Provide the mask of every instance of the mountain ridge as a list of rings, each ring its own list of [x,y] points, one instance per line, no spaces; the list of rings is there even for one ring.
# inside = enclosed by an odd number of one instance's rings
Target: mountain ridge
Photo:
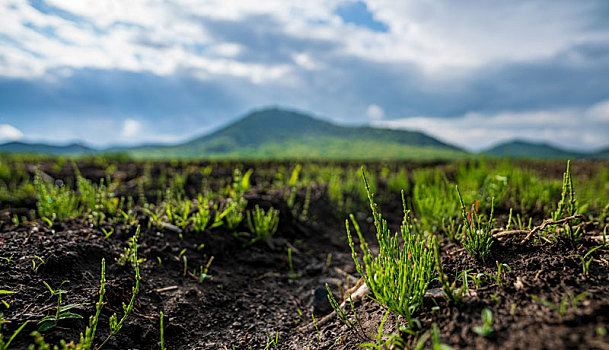
[[[0,145],[0,152],[9,153],[34,153],[54,155],[70,155],[124,153],[137,158],[152,158],[163,159],[174,158],[281,159],[296,158],[317,159],[454,159],[474,154],[453,145],[441,141],[420,131],[380,128],[363,125],[356,126],[340,125],[317,117],[305,112],[276,107],[255,110],[232,122],[211,132],[178,144],[166,144],[150,143],[133,146],[115,146],[104,149],[96,149],[80,143],[73,143],[65,146],[40,143],[10,142]],[[490,156],[504,156],[516,158],[543,158],[554,159],[597,158],[609,159],[609,148],[587,153],[568,150],[546,143],[539,143],[516,139],[498,144],[478,153]]]

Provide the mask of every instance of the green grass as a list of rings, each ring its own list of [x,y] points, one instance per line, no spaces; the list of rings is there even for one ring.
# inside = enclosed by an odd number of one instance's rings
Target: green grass
[[[374,220],[377,240],[380,248],[378,254],[374,254],[368,245],[354,217],[351,215],[351,221],[354,226],[360,242],[360,253],[362,257],[362,263],[360,263],[351,232],[349,222],[345,222],[353,259],[357,269],[372,292],[376,301],[390,310],[410,320],[422,304],[425,293],[433,278],[434,270],[434,262],[433,251],[428,247],[428,243],[425,237],[410,220],[405,201],[402,193],[404,211],[403,221],[399,233],[392,234],[388,227],[387,221],[383,219],[362,169],[363,176]]]

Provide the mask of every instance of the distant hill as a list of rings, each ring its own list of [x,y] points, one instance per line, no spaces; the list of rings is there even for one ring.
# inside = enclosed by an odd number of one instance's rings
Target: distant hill
[[[466,152],[420,132],[374,128],[365,126],[354,127],[337,125],[300,112],[275,108],[253,112],[238,121],[212,133],[178,145],[170,146],[146,146],[123,149],[127,152],[139,157],[177,158],[192,157],[221,158],[283,158],[382,159],[418,159],[441,158],[447,159],[464,156]]]
[[[21,153],[38,154],[61,155],[76,155],[93,153],[97,151],[82,144],[76,143],[63,146],[45,144],[41,143],[10,142],[0,145],[0,153]]]
[[[609,159],[609,146],[608,148],[602,149],[592,154],[591,157],[601,159]]]
[[[495,156],[522,158],[564,159],[588,158],[592,156],[592,154],[569,151],[551,145],[546,143],[537,143],[518,140],[502,143],[491,148],[483,152],[485,154]]]

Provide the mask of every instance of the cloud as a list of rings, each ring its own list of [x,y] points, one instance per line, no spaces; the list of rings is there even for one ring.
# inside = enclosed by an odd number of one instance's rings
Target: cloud
[[[22,131],[11,125],[7,124],[0,124],[0,142],[15,141],[21,140],[24,136]]]
[[[120,131],[126,116],[136,116],[146,130],[131,137],[135,141],[162,134],[164,139],[193,137],[193,132],[224,125],[252,109],[267,105],[283,105],[307,111],[345,123],[360,124],[377,118],[400,126],[400,119],[433,132],[431,125],[442,125],[445,130],[436,134],[462,142],[459,136],[468,130],[474,148],[485,144],[480,127],[506,119],[503,133],[486,126],[491,139],[527,135],[548,139],[561,137],[567,128],[583,131],[582,137],[573,136],[578,147],[588,147],[605,142],[598,135],[608,114],[603,101],[609,100],[609,28],[606,24],[607,5],[604,0],[581,2],[562,0],[459,2],[444,0],[291,1],[207,0],[204,6],[191,0],[119,2],[114,1],[8,0],[0,2],[3,17],[0,29],[0,122],[15,125],[29,135],[46,135],[41,130],[56,127],[55,137],[76,138],[88,134],[86,142],[122,142]],[[559,115],[565,127],[548,130],[548,135],[526,131],[541,127],[525,123],[527,117],[553,124],[554,115]],[[72,125],[79,118],[95,119],[107,128],[109,135],[98,135]],[[357,17],[349,17],[336,9],[355,5]],[[590,128],[578,121],[584,112]],[[451,136],[451,130],[462,130],[459,135]]]
[[[371,119],[375,120],[379,120],[384,118],[384,110],[379,106],[375,104],[372,104],[367,107],[366,111],[366,115]]]
[[[373,125],[401,129],[419,130],[435,136],[443,140],[471,150],[482,150],[498,143],[516,139],[528,140],[537,142],[542,141],[569,149],[584,150],[591,150],[608,146],[609,142],[607,135],[609,128],[608,110],[609,100],[583,109],[564,109],[551,111],[545,110],[518,112],[509,112],[487,113],[471,112],[457,118],[421,117],[404,118],[388,121],[374,121]]]
[[[141,124],[139,121],[132,119],[127,119],[123,122],[123,126],[121,130],[121,135],[126,138],[130,138],[136,136],[139,132],[141,128]]]

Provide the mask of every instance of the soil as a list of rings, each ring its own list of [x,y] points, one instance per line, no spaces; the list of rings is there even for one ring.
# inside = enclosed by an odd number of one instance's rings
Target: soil
[[[134,310],[119,333],[110,338],[104,349],[160,349],[159,312],[164,312],[165,345],[169,349],[255,349],[276,348],[271,339],[278,339],[277,349],[357,349],[359,344],[372,340],[367,334],[376,334],[386,310],[368,297],[354,300],[354,305],[363,330],[347,327],[336,318],[325,297],[326,282],[337,298],[358,281],[344,229],[344,214],[336,211],[321,187],[312,189],[310,220],[303,221],[293,217],[282,192],[265,190],[264,179],[255,178],[255,187],[246,194],[248,208],[273,206],[281,211],[279,230],[269,241],[246,247],[230,233],[220,228],[199,233],[185,232],[182,236],[170,229],[149,228],[146,217],[140,216],[139,257],[146,260],[140,265],[141,283]],[[484,263],[474,261],[457,242],[443,241],[442,259],[445,270],[451,277],[467,269],[472,274],[497,272],[496,261],[509,266],[500,283],[491,282],[478,288],[460,304],[452,305],[440,298],[429,298],[416,316],[423,330],[429,330],[432,323],[438,324],[442,342],[455,348],[498,349],[609,349],[609,265],[606,251],[596,250],[587,276],[583,275],[581,262],[573,254],[583,255],[599,244],[587,236],[576,244],[565,241],[550,243],[530,241],[522,245],[517,237],[494,242],[491,257]],[[99,290],[101,259],[106,258],[107,291],[96,338],[98,345],[108,334],[108,319],[114,313],[122,316],[122,303],[128,303],[135,280],[133,269],[115,262],[126,247],[136,227],[118,227],[113,235],[106,239],[100,228],[94,228],[83,219],[67,219],[50,227],[40,220],[12,224],[12,216],[33,210],[35,204],[26,201],[5,206],[0,213],[0,257],[12,257],[10,261],[0,260],[0,289],[16,291],[1,298],[11,305],[8,309],[1,305],[7,322],[3,328],[4,339],[25,321],[29,322],[10,347],[17,349],[25,348],[34,341],[29,334],[37,329],[37,322],[54,311],[57,301],[44,284],[67,291],[62,296],[64,304],[88,303],[71,310],[84,318],[60,320],[56,328],[42,333],[47,343],[58,344],[61,339],[77,341],[94,312]],[[532,295],[559,305],[562,298],[587,292],[586,297],[576,305],[568,305],[563,314],[533,299]],[[491,310],[494,320],[492,337],[481,337],[472,328],[482,324],[481,313],[484,308]],[[102,167],[82,164],[79,170],[91,179],[105,177]],[[214,256],[208,274],[213,277],[200,281],[188,273],[206,264]],[[124,165],[125,184],[142,173],[141,165]],[[383,333],[397,332],[398,317],[389,315]],[[235,164],[228,164],[213,175],[230,177]],[[398,207],[387,214],[395,223],[400,214]],[[588,229],[590,236],[599,234],[599,228],[592,223]],[[370,234],[370,220],[361,219],[362,227]],[[418,336],[402,333],[411,346]],[[54,178],[71,175],[63,172],[51,172]],[[135,193],[137,189],[125,187],[118,191]],[[288,247],[292,253],[293,271],[288,260]],[[187,274],[181,256],[187,256]],[[362,211],[355,216],[366,218],[368,214]],[[192,184],[200,184],[199,179],[192,179]]]

